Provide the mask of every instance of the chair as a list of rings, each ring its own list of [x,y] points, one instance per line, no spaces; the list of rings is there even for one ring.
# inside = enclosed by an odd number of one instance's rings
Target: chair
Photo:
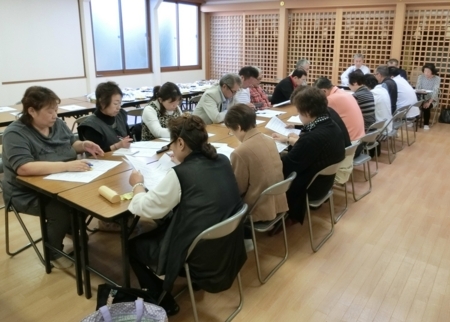
[[[401,148],[398,150],[400,151],[403,149],[404,143],[403,126],[404,122],[404,118],[401,119],[392,121],[392,128],[396,130],[400,129],[401,135]],[[407,105],[399,108],[396,110],[394,115],[399,113],[403,113],[404,112],[405,117],[406,115],[406,114],[411,107],[411,105]]]
[[[193,110],[198,103],[202,96],[203,95],[197,95],[199,96],[192,97],[188,102],[188,108],[191,112]]]
[[[395,143],[399,127],[394,127],[394,124],[398,125],[402,123],[407,111],[403,110],[404,111],[396,112],[392,118],[385,126],[380,135],[386,137],[387,141],[388,159],[390,164],[392,164],[393,160],[395,160],[396,154],[397,152],[396,147],[396,143]],[[392,130],[388,132],[388,128],[390,124],[393,124]],[[391,157],[391,153],[392,151],[392,155]]]
[[[372,124],[368,129],[368,133],[375,131],[378,131],[379,134],[384,127],[387,121],[385,118],[385,120],[379,121]],[[367,155],[371,155],[370,154],[369,150],[376,149],[380,144],[376,138],[373,142],[364,142],[366,143],[364,147],[364,149]],[[375,150],[376,170],[373,174],[372,177],[376,175],[378,172],[378,154],[376,150]]]
[[[229,236],[237,231],[239,227],[243,228],[243,220],[243,219],[247,212],[248,207],[245,203],[236,214],[220,223],[217,224],[209,228],[198,235],[191,244],[188,250],[184,266],[185,270],[192,307],[195,321],[198,322],[198,317],[192,283],[189,265],[191,254],[194,256],[197,264],[199,260],[211,264],[210,258],[208,253],[199,253],[197,250],[198,245],[201,245],[208,241],[217,240]],[[240,303],[236,310],[228,317],[226,321],[230,321],[239,313],[243,306],[243,294],[240,273],[238,272],[236,276],[240,295]],[[159,304],[164,297],[166,293],[164,290],[160,297],[158,302]],[[242,244],[244,255],[245,253],[245,246],[242,238]],[[230,243],[222,243],[222,246],[229,247]],[[243,237],[243,230],[242,228],[242,233],[238,237]],[[197,265],[196,273],[200,269]],[[235,258],[230,258],[229,262]],[[214,280],[209,282],[214,283]]]
[[[329,238],[330,238],[334,231],[334,214],[333,191],[332,187],[322,198],[315,200],[309,200],[308,191],[309,188],[314,182],[318,176],[323,175],[327,176],[336,174],[341,164],[341,162],[335,164],[331,165],[317,173],[313,178],[307,187],[306,202],[306,209],[308,218],[310,237],[311,247],[313,252],[317,252]],[[314,246],[313,239],[312,221],[311,220],[310,206],[314,207],[318,207],[322,205],[326,200],[329,200],[330,213],[331,225],[331,229],[329,233],[323,238],[317,246]]]
[[[407,117],[408,112],[415,106],[420,108],[423,103],[423,99],[410,106],[406,111],[405,117],[403,121],[404,121],[405,129],[407,138],[407,142],[408,146],[411,146],[416,140],[416,134],[418,126],[418,120],[419,116],[417,116],[410,118]],[[413,137],[415,139],[410,141],[408,128],[409,124],[411,124],[413,129]]]
[[[85,119],[89,117],[89,115],[86,115],[82,116],[76,119],[75,120],[72,126],[71,131],[72,132],[74,132],[75,126],[76,124],[77,128]]]
[[[134,116],[135,118],[134,124],[138,123],[137,122],[137,117],[142,117],[143,112],[144,108],[140,107],[142,108],[137,108],[129,110],[127,110],[127,115],[130,116]]]
[[[277,214],[276,218],[270,221],[258,222],[254,223],[252,217],[253,216],[249,215],[249,219],[252,231],[252,238],[254,246],[254,251],[256,264],[257,268],[258,278],[261,284],[265,284],[272,276],[284,263],[287,259],[288,255],[288,248],[285,221],[286,212],[281,213]],[[261,233],[266,232],[272,229],[280,220],[282,223],[284,238],[285,254],[283,258],[270,272],[267,276],[263,279],[261,275],[261,269],[259,260],[259,256],[257,244],[255,231]],[[289,189],[292,182],[296,177],[296,172],[292,172],[288,177],[288,178],[265,189],[260,195],[249,213],[250,215],[256,207],[259,201],[263,199],[265,195],[266,196],[275,196],[285,194]]]
[[[334,223],[336,224],[346,212],[348,209],[348,200],[347,183],[349,178],[344,182],[336,182],[336,180],[335,179],[335,184],[344,188],[345,198],[345,206],[343,210],[338,215],[334,217]],[[360,143],[359,139],[357,142],[352,143],[352,145],[345,148],[345,153],[346,159],[351,157],[353,160],[355,152]],[[343,163],[346,160],[344,159]]]
[[[369,189],[357,198],[355,191],[353,171],[351,174],[352,190],[353,197],[355,202],[361,199],[372,191],[372,183],[371,179],[373,176],[371,175],[370,166],[371,165],[367,163],[371,160],[370,154],[361,153],[360,155],[354,158],[353,163],[354,167],[362,165],[365,179],[369,181]],[[360,139],[362,144],[366,143],[370,144],[376,141],[377,138],[380,133],[379,131],[374,131],[368,133]],[[366,163],[367,165],[367,169],[368,175],[366,175]]]

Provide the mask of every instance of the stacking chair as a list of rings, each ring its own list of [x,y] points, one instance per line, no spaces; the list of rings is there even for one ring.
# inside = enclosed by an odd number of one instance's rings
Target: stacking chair
[[[194,109],[198,103],[202,96],[203,95],[199,95],[194,97],[193,97],[189,100],[188,104],[188,108],[190,111],[194,110]]]
[[[415,106],[420,108],[423,102],[423,100],[421,100],[414,104],[409,107],[406,111],[405,117],[403,121],[405,128],[407,138],[407,142],[408,146],[411,146],[416,140],[416,134],[418,126],[418,120],[419,116],[414,117],[410,118],[407,117],[408,112]],[[414,139],[410,141],[408,127],[411,124],[413,131],[413,137]]]
[[[333,186],[322,198],[315,200],[310,200],[308,195],[308,191],[309,187],[313,184],[317,177],[321,175],[327,176],[336,174],[341,164],[340,162],[335,164],[331,165],[317,173],[313,178],[309,184],[307,188],[306,201],[306,209],[308,218],[310,237],[311,247],[313,252],[317,252],[329,238],[330,238],[334,231],[334,214],[333,191]],[[322,205],[326,200],[329,200],[330,215],[331,229],[329,233],[321,240],[317,246],[314,246],[313,239],[313,234],[310,207],[318,207]]]
[[[380,133],[384,127],[387,121],[386,118],[385,120],[379,121],[374,123],[369,127],[368,132],[369,133],[374,131],[378,131]],[[367,155],[370,155],[370,150],[375,149],[381,144],[377,141],[378,138],[371,142],[366,142],[364,149]],[[376,149],[375,151],[376,169],[372,176],[372,177],[376,175],[378,172],[378,154]]]
[[[346,212],[348,209],[348,198],[347,183],[349,178],[343,182],[337,182],[335,178],[335,185],[337,185],[343,187],[345,195],[345,206],[343,210],[336,216],[334,218],[334,223],[336,224]],[[358,140],[354,142],[349,146],[345,148],[345,155],[346,159],[351,157],[353,160],[355,152],[360,143],[360,141]]]
[[[127,110],[127,115],[130,116],[134,116],[135,118],[134,124],[138,123],[137,122],[137,117],[142,117],[143,112],[144,108],[140,107],[142,108],[139,108]]]
[[[185,269],[189,292],[195,321],[198,322],[198,317],[192,283],[194,282],[201,287],[204,280],[196,282],[195,277],[201,269],[199,262],[200,261],[208,264],[208,272],[215,272],[218,267],[211,267],[217,264],[210,260],[210,252],[202,252],[198,250],[200,245],[204,247],[206,243],[215,241],[214,250],[220,253],[224,248],[235,247],[236,251],[242,251],[246,259],[246,254],[243,239],[243,219],[247,212],[248,208],[245,203],[236,214],[220,223],[209,228],[198,235],[191,244],[188,250],[184,266]],[[238,270],[236,277],[238,284],[240,299],[239,307],[228,317],[226,321],[230,321],[239,313],[243,306],[243,294],[240,273]],[[235,257],[223,260],[231,263],[226,266],[234,269],[237,266],[239,270],[246,260],[241,264],[236,262],[238,259]],[[206,282],[208,284],[213,284],[220,283],[220,276],[210,276]],[[194,273],[191,278],[190,263],[192,256],[194,259],[195,275]],[[221,242],[218,240],[226,237],[230,237],[233,239]],[[160,297],[159,302],[164,298],[166,292],[163,292]]]
[[[285,221],[286,211],[281,213],[277,214],[276,218],[270,221],[258,222],[253,222],[252,216],[249,215],[249,219],[252,231],[252,238],[254,246],[255,259],[257,268],[258,278],[261,284],[266,283],[272,276],[284,263],[288,257],[288,247],[286,229],[285,225]],[[255,232],[266,232],[272,229],[280,220],[282,223],[284,238],[285,254],[283,258],[270,272],[264,279],[261,275],[261,269],[259,260],[259,256]],[[284,194],[288,191],[292,182],[296,177],[296,172],[292,172],[288,177],[288,178],[265,189],[260,195],[249,213],[250,215],[256,207],[259,201],[270,196],[275,196],[279,195]]]
[[[411,107],[410,105],[409,105],[398,108],[397,108],[394,115],[401,113],[404,113],[404,117],[401,119],[399,119],[393,120],[392,125],[393,130],[394,130],[398,131],[400,128],[401,138],[401,148],[398,150],[400,151],[403,149],[404,145],[404,139],[403,130],[404,118],[406,115],[406,114]]]
[[[76,119],[75,120],[72,126],[71,131],[72,133],[74,130],[76,125],[78,127],[85,119],[89,117],[89,115],[85,115],[83,116],[82,116]]]
[[[387,138],[387,145],[388,157],[389,163],[392,164],[392,163],[395,159],[397,151],[396,146],[396,139],[399,127],[394,126],[395,123],[398,126],[399,124],[401,125],[405,116],[407,111],[403,110],[404,111],[397,112],[393,115],[392,119],[388,122],[387,123],[382,131],[381,135]],[[388,126],[392,123],[393,125],[392,130],[388,132]]]

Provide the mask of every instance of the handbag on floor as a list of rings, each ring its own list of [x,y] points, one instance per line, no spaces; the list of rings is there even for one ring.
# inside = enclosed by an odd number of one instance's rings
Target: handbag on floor
[[[126,302],[133,302],[139,298],[143,299],[144,302],[156,304],[157,300],[153,298],[148,291],[140,289],[132,288],[125,288],[104,283],[98,286],[97,297],[97,303],[96,310],[105,305],[108,305]]]
[[[450,109],[442,109],[439,118],[439,122],[442,123],[446,123],[450,124]]]

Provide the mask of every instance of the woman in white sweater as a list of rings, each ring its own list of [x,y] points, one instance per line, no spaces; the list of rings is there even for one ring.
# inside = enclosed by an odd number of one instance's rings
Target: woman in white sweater
[[[168,128],[168,123],[170,119],[175,119],[181,115],[181,111],[178,105],[182,99],[182,95],[177,85],[171,82],[167,82],[161,86],[155,86],[153,90],[153,96],[149,104],[144,109],[142,117],[142,141],[147,141],[159,138],[169,138],[170,134]]]

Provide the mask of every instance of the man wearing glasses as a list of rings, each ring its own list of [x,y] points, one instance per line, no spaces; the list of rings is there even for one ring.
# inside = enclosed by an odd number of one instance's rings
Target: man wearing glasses
[[[219,123],[223,122],[228,108],[232,106],[236,103],[234,99],[235,94],[240,90],[242,82],[240,76],[236,74],[226,74],[220,79],[219,84],[212,87],[205,91],[193,112],[193,115],[199,116],[206,124]]]

